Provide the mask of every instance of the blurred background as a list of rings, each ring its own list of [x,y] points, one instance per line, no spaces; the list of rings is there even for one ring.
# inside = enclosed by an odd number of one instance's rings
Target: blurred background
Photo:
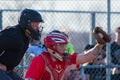
[[[38,10],[41,14],[43,18],[44,22],[42,25],[43,27],[42,37],[41,40],[43,41],[44,36],[49,32],[52,30],[56,29],[65,31],[69,36],[70,37],[70,41],[74,46],[75,51],[76,53],[80,53],[84,51],[85,46],[88,44],[95,44],[94,37],[93,39],[92,32],[93,28],[97,26],[100,26],[107,32],[112,36],[112,41],[110,42],[114,41],[114,32],[116,28],[120,26],[120,0],[18,0],[0,0],[0,29],[2,30],[6,28],[8,26],[16,25],[18,22],[20,11],[26,8],[28,8]],[[107,54],[107,64],[109,65],[105,66],[107,72],[107,76],[106,80],[110,80],[110,78],[111,72],[109,72],[112,67],[109,66],[110,62],[108,59],[110,59],[110,54]],[[21,74],[20,75],[24,76],[23,74],[24,70],[23,69],[26,69],[25,65],[21,66],[23,67],[17,67],[23,70],[21,71],[17,71]],[[107,53],[109,53],[109,45],[108,43]],[[23,61],[26,60],[25,57]]]
[[[19,0],[21,1],[15,0],[2,0],[4,1],[0,1],[0,27],[1,25],[3,30],[6,26],[9,26],[16,25],[17,22],[18,24],[18,18],[21,10],[26,8],[35,9],[39,11],[43,17],[45,23],[43,23],[43,28],[44,26],[43,33],[43,34],[48,32],[54,29],[63,30],[65,30],[67,34],[68,33],[71,38],[71,42],[74,44],[76,52],[81,52],[81,51],[85,45],[89,43],[89,36],[92,34],[90,33],[93,26],[99,26],[103,27],[107,32],[107,11],[108,9],[107,4],[108,4],[107,0]],[[111,26],[110,26],[112,31],[110,32],[114,31],[115,28],[119,26],[119,16],[120,18],[119,12],[120,8],[119,7],[120,1],[118,0],[112,0],[111,5],[111,11],[115,13],[112,13],[111,16]]]

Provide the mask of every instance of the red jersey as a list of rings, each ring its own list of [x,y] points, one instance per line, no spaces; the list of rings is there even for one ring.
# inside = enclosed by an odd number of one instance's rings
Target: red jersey
[[[70,55],[69,53],[67,56],[63,57],[63,61],[62,62],[56,59],[57,60],[54,60],[51,58],[49,53],[47,52],[43,52],[42,54],[34,58],[31,63],[29,68],[28,69],[27,73],[26,74],[25,78],[31,78],[35,80],[64,80],[64,75],[65,71],[69,65],[74,64],[76,64],[76,54]]]

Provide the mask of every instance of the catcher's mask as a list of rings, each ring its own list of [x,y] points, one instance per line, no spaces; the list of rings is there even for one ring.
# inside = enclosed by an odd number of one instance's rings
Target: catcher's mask
[[[56,58],[61,61],[63,60],[62,56],[63,55],[59,53],[59,51],[54,47],[58,45],[56,44],[67,44],[68,42],[67,38],[64,34],[55,32],[51,32],[45,37],[44,42],[46,47],[49,53]]]
[[[22,28],[26,31],[26,30],[29,31],[30,35],[30,37],[36,40],[38,40],[40,35],[39,31],[40,30],[36,31],[31,27],[31,22],[43,22],[43,20],[41,16],[41,14],[34,10],[30,9],[24,9],[21,13],[19,20],[20,21],[18,21]]]

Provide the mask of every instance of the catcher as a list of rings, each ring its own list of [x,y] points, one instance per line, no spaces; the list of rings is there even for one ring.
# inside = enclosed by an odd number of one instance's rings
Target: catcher
[[[77,65],[85,63],[95,59],[99,54],[102,48],[106,43],[110,42],[111,39],[109,35],[99,27],[96,27],[93,32],[95,38],[97,42],[97,43],[94,48],[93,48],[86,52],[88,54],[75,54],[71,55],[67,54],[64,53],[66,48],[66,44],[68,43],[66,36],[60,32],[59,33],[51,32],[44,38],[45,48],[46,46],[47,51],[42,53],[38,56],[33,59],[31,63],[25,76],[25,80],[68,80],[66,79],[65,78],[66,74],[65,73],[68,67],[69,66],[73,64],[76,64]]]

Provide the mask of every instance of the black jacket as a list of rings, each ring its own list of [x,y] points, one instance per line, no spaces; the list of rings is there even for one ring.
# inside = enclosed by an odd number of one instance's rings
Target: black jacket
[[[20,26],[21,25],[18,25],[14,26],[12,28],[6,29],[0,32],[0,63],[1,63],[7,66],[7,70],[13,70],[13,68],[17,66],[20,62],[26,51],[28,47],[29,43],[29,38],[25,36],[25,32],[24,31]]]

